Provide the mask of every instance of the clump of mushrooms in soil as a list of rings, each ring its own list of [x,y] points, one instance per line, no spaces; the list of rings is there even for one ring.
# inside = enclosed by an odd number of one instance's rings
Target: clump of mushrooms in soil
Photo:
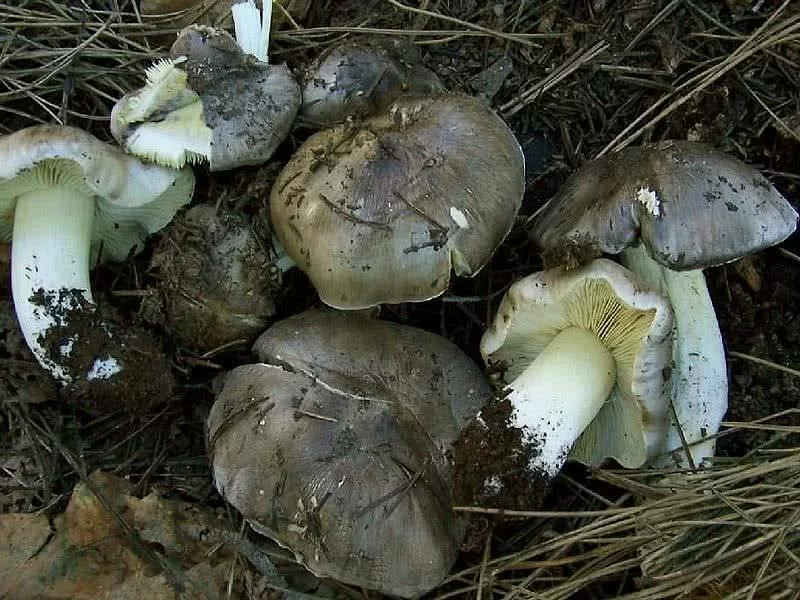
[[[488,369],[499,375],[499,394],[464,352],[438,335],[371,317],[358,309],[432,299],[447,291],[452,277],[478,274],[510,231],[525,192],[524,161],[519,144],[504,122],[477,99],[446,92],[408,47],[369,42],[333,48],[307,69],[301,88],[287,67],[268,63],[271,2],[261,11],[248,0],[231,5],[237,39],[220,29],[193,24],[181,31],[167,59],[148,70],[146,86],[121,98],[112,115],[112,133],[128,155],[70,128],[40,127],[0,138],[0,150],[15,148],[15,158],[0,163],[0,208],[13,222],[12,283],[15,305],[25,339],[41,364],[64,386],[124,381],[130,347],[139,352],[147,333],[122,329],[98,314],[89,286],[88,267],[99,259],[123,260],[190,200],[193,178],[185,164],[206,163],[212,172],[265,163],[288,134],[298,114],[305,124],[329,127],[310,136],[281,170],[260,216],[199,204],[179,216],[162,238],[150,263],[159,275],[167,328],[176,340],[200,352],[253,338],[256,361],[219,376],[208,422],[208,445],[216,487],[258,532],[287,548],[313,573],[401,597],[415,597],[435,587],[453,567],[466,526],[451,506],[464,502],[536,507],[567,459],[598,466],[611,458],[623,466],[699,466],[714,455],[714,437],[727,406],[727,378],[721,337],[701,270],[777,244],[794,231],[798,214],[756,170],[709,147],[678,141],[645,145],[589,162],[572,176],[532,223],[531,237],[544,256],[546,268],[511,285],[479,347]],[[294,265],[304,271],[328,308],[306,311],[270,325],[282,272]],[[58,241],[35,216],[45,211],[62,216]],[[155,341],[147,368],[166,363]],[[92,398],[114,395],[102,388]],[[0,232],[8,240],[11,220]]]
[[[632,148],[590,162],[574,173],[534,219],[530,235],[544,255],[547,269],[514,283],[504,298],[491,327],[482,338],[481,352],[489,367],[501,373],[504,393],[483,409],[458,442],[456,477],[461,480],[462,499],[511,506],[539,500],[568,458],[596,467],[610,457],[624,467],[658,466],[699,467],[714,457],[715,437],[727,408],[727,374],[723,343],[701,268],[726,263],[783,241],[796,230],[798,214],[762,175],[746,164],[700,143],[667,141]],[[499,452],[485,440],[506,439],[517,452]],[[596,256],[618,254],[626,268]]]

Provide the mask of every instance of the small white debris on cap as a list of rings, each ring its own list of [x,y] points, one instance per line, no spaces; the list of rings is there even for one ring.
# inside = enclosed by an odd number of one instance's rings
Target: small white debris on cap
[[[458,227],[464,229],[469,229],[469,224],[465,214],[455,206],[451,206],[449,211],[451,217]]]
[[[661,215],[661,202],[656,193],[656,192],[646,187],[642,186],[637,190],[636,197],[637,201],[646,207],[650,214],[657,217]]]

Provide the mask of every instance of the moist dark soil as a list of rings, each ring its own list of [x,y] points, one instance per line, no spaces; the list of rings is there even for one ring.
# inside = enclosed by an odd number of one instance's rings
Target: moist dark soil
[[[62,367],[69,380],[63,383],[62,395],[67,401],[88,412],[104,414],[119,411],[138,413],[145,412],[166,401],[172,394],[174,381],[169,362],[160,342],[151,332],[131,323],[124,323],[113,308],[104,303],[98,306],[87,302],[80,290],[62,290],[57,293],[38,292],[32,299],[45,313],[53,315],[56,323],[42,334],[39,340],[47,358],[54,364]]]
[[[300,26],[317,29],[313,35],[286,26],[273,37],[272,62],[285,62],[298,73],[331,44],[362,37],[364,28],[391,30],[416,44],[424,62],[450,90],[482,96],[507,121],[522,145],[527,168],[525,198],[517,223],[485,269],[472,279],[456,278],[445,296],[425,303],[381,306],[380,317],[441,334],[480,362],[479,341],[507,288],[515,281],[544,266],[526,231],[531,217],[579,165],[597,155],[634,123],[631,144],[670,139],[702,140],[758,167],[797,209],[800,177],[800,120],[797,116],[800,48],[795,40],[777,41],[719,76],[702,89],[672,93],[693,75],[727,59],[782,6],[781,2],[585,0],[533,2],[403,2],[411,11],[384,0],[315,0]],[[8,304],[0,303],[0,511],[62,511],[74,484],[98,468],[128,477],[138,495],[151,490],[204,505],[226,506],[214,490],[205,447],[205,419],[214,397],[212,382],[221,372],[254,360],[246,345],[202,353],[157,324],[145,331],[166,353],[177,385],[169,395],[161,387],[163,363],[151,363],[148,345],[136,367],[144,377],[129,384],[146,390],[147,402],[130,401],[126,387],[93,400],[55,388],[22,343]],[[717,447],[722,457],[740,457],[764,447],[797,445],[797,437],[773,427],[743,428],[735,424],[765,419],[765,425],[800,425],[800,377],[779,367],[800,370],[800,237],[796,234],[778,248],[760,253],[750,260],[707,270],[706,274],[729,356],[729,412]],[[144,67],[164,53],[175,34],[138,36],[130,74],[117,81],[106,57],[98,67],[97,53],[78,53],[48,76],[35,96],[18,90],[15,81],[36,81],[36,52],[19,59],[9,50],[0,73],[0,133],[59,118],[111,142],[107,125],[112,101],[142,81]],[[551,486],[531,486],[520,477],[530,455],[505,450],[520,443],[518,432],[505,428],[505,437],[486,436],[480,423],[473,423],[455,454],[459,502],[577,512],[636,500],[636,496],[592,478],[593,472],[571,466]],[[299,125],[266,166],[210,175],[199,168],[195,204],[206,202],[248,215],[263,214],[272,183],[281,167],[311,132]],[[99,305],[110,304],[122,330],[136,331],[148,298],[160,283],[149,262],[154,248],[171,233],[156,234],[143,253],[123,264],[100,266],[93,273],[93,291]],[[481,566],[486,548],[494,558],[571,530],[587,519],[504,521],[479,515],[473,521],[459,568]],[[43,36],[44,28],[17,23],[12,37],[0,18],[0,38],[9,45],[33,36],[37,53],[44,47],[71,47],[88,40],[88,11],[74,29]],[[301,271],[286,272],[273,319],[282,319],[321,303]],[[538,563],[497,575],[512,577],[499,591],[510,594],[532,572],[540,590],[581,567],[560,556],[547,568]],[[629,577],[606,582],[583,597],[616,597],[639,586],[638,570],[632,566]],[[506,504],[490,494],[486,472],[470,467],[478,462],[502,473]],[[484,422],[496,429],[508,420],[501,400],[484,410]],[[572,69],[577,55],[601,43],[608,44],[599,54]],[[662,118],[636,120],[654,107],[673,106]],[[126,409],[99,417],[76,407],[80,406]],[[800,5],[788,3],[777,21],[796,18]],[[537,36],[521,39],[483,34],[486,29]],[[48,13],[52,6],[43,0],[22,3]],[[309,575],[303,590],[312,593],[321,588]],[[7,275],[0,283],[4,300],[11,300]],[[108,3],[90,0],[86,4],[106,11]],[[130,0],[119,0],[120,7],[132,14]],[[593,552],[590,542],[575,552]],[[476,594],[474,585],[457,597]],[[101,37],[106,46],[119,42]],[[86,328],[101,317],[90,316]]]
[[[768,423],[800,426],[800,377],[738,355],[745,355],[794,369],[800,369],[800,295],[797,288],[800,283],[800,262],[777,251],[770,251],[758,257],[752,264],[761,288],[756,290],[734,267],[715,269],[708,274],[713,298],[729,355],[729,408],[725,421],[743,423],[791,411],[777,419],[770,419]],[[741,456],[762,447],[785,446],[796,442],[787,435],[767,428],[740,431],[720,437],[718,452],[724,456]]]
[[[206,203],[195,207],[177,217],[154,251],[150,266],[157,284],[157,292],[147,297],[143,312],[145,319],[165,327],[177,343],[197,352],[206,352],[233,342],[247,346],[265,329],[275,311],[273,297],[278,294],[281,284],[281,272],[270,260],[269,230],[264,231],[260,220],[244,213]]]
[[[508,399],[499,398],[489,401],[481,410],[479,416],[471,421],[462,432],[453,449],[453,472],[454,500],[457,506],[489,506],[501,509],[522,510],[533,510],[541,506],[552,484],[551,478],[545,474],[534,472],[529,465],[538,452],[535,444],[525,440],[521,429],[511,425],[510,421],[513,408]]]

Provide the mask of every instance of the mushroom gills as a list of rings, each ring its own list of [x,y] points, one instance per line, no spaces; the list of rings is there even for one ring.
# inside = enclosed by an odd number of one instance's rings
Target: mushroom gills
[[[518,282],[507,292],[492,326],[482,337],[481,352],[488,364],[505,369],[504,378],[514,392],[510,404],[550,402],[524,411],[518,405],[512,426],[521,427],[536,457],[534,467],[551,475],[556,473],[568,458],[596,467],[611,457],[625,467],[639,467],[662,450],[666,429],[669,383],[664,374],[672,349],[672,312],[665,298],[641,286],[630,271],[611,261],[599,259],[578,270],[555,269],[534,274]],[[574,328],[585,332],[582,340],[565,345],[557,338]],[[543,367],[536,364],[541,354],[557,351],[563,344],[566,354],[556,363],[547,356]],[[613,361],[613,370],[597,360],[600,351],[592,349],[600,343]],[[611,385],[597,373],[609,373]],[[534,394],[524,390],[533,385]]]
[[[210,158],[212,146],[212,130],[205,124],[202,104],[199,100],[168,113],[160,121],[146,121],[138,125],[124,142],[125,149],[136,156],[174,168],[179,168],[187,164],[198,164]]]

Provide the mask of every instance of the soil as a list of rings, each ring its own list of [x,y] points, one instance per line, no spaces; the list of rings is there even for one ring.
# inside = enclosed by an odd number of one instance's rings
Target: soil
[[[551,478],[542,473],[532,472],[529,463],[538,454],[535,445],[524,440],[522,430],[510,425],[512,407],[508,399],[498,398],[490,401],[482,408],[479,416],[471,421],[462,432],[453,449],[453,470],[454,500],[457,506],[489,506],[500,509],[531,510],[541,507],[552,483]]]
[[[713,270],[707,275],[726,347],[729,351],[743,354],[797,370],[800,369],[800,296],[796,290],[800,279],[800,262],[786,257],[777,251],[771,251],[757,257],[755,268],[760,280],[760,289],[756,290],[731,266]],[[790,411],[779,418],[769,419],[769,423],[800,426],[800,377],[729,354],[729,408],[725,421],[743,423]],[[718,454],[725,456],[741,456],[760,447],[784,446],[795,442],[786,434],[766,429],[741,430],[723,435],[718,442]]]
[[[150,262],[150,268],[158,283],[158,293],[147,297],[144,312],[146,321],[164,324],[177,343],[197,352],[205,352],[234,343],[247,346],[265,329],[275,311],[274,297],[279,294],[282,273],[271,259],[270,234],[260,220],[226,207],[217,208],[210,203],[196,206],[179,216],[157,245]]]
[[[779,2],[691,2],[608,0],[548,2],[402,2],[427,7],[429,13],[402,10],[383,0],[314,0],[303,27],[367,27],[399,30],[419,47],[423,61],[449,89],[483,96],[505,118],[521,143],[528,169],[526,194],[517,223],[488,266],[473,279],[456,278],[444,297],[423,303],[381,306],[381,318],[440,333],[480,362],[478,342],[508,285],[543,265],[526,232],[529,219],[580,164],[596,155],[638,118],[690,76],[728,56],[778,8]],[[211,383],[218,374],[254,358],[241,346],[206,357],[174,340],[162,347],[159,325],[144,334],[169,355],[176,384],[172,397],[159,385],[161,364],[138,355],[146,401],[130,401],[126,385],[98,398],[55,390],[41,374],[0,304],[0,511],[63,510],[74,484],[95,468],[115,471],[130,479],[140,494],[156,487],[168,495],[215,507],[225,506],[213,488],[206,456],[204,423],[214,396]],[[752,260],[710,269],[706,274],[729,356],[729,423],[747,422],[782,413],[767,422],[800,426],[800,378],[773,365],[800,370],[800,235],[795,234],[778,248],[758,254]],[[754,165],[798,208],[800,141],[797,131],[798,43],[775,43],[768,52],[758,52],[687,99],[658,122],[638,122],[632,143],[689,138],[709,143]],[[504,474],[505,508],[538,506],[566,512],[602,507],[624,495],[617,488],[596,482],[585,469],[568,466],[565,475],[533,489],[521,477],[527,452],[507,453],[505,443],[520,444],[517,432],[505,428],[505,439],[489,435],[474,421],[454,453],[460,502],[501,503],[485,486],[486,472],[471,469],[477,460]],[[54,118],[52,107],[63,107],[58,116],[109,141],[106,118],[122,86],[105,71],[92,80],[92,59],[77,54],[66,69],[49,75],[43,103],[24,95],[6,100],[0,89],[0,133]],[[310,133],[298,126],[267,166],[210,175],[199,169],[196,203],[209,202],[254,215],[263,209],[277,171]],[[108,301],[125,329],[138,322],[143,298],[158,285],[148,267],[158,234],[144,253],[125,264],[95,269],[93,289],[101,307]],[[576,522],[532,519],[503,526],[484,517],[474,519],[461,566],[481,565],[483,549],[491,543],[493,556],[518,551],[525,543],[568,531]],[[340,37],[360,37],[359,31],[337,29],[303,37],[301,32],[276,32],[271,60],[299,71]],[[765,446],[798,444],[784,431],[726,426],[717,444],[720,457],[739,457]],[[275,301],[275,320],[321,304],[307,278],[296,269],[285,274],[282,291]],[[603,53],[549,84],[576,53],[602,41],[609,44]],[[523,41],[479,35],[479,31],[446,19],[502,31],[538,34]],[[507,422],[503,402],[485,408],[483,421],[495,429]],[[611,582],[593,597],[614,597],[638,584],[632,579]],[[129,412],[95,417],[74,406],[98,407],[101,400]],[[29,62],[15,66],[12,50],[5,71],[32,72]],[[511,590],[521,580],[513,573],[501,594]],[[553,572],[533,567],[544,574],[537,585],[546,586]],[[800,10],[793,2],[780,18],[787,19]],[[83,326],[89,332],[100,316],[88,316]],[[63,46],[78,37],[52,36]],[[109,341],[102,335],[93,341],[101,347]],[[442,35],[410,31],[447,30]],[[10,299],[7,278],[0,289]],[[313,582],[303,589],[313,593],[319,584]],[[578,552],[594,552],[590,543]],[[53,333],[53,344],[64,337]]]
[[[63,368],[70,381],[64,385],[63,397],[89,413],[105,413],[119,411],[140,412],[149,410],[166,401],[172,393],[174,382],[169,361],[157,339],[148,331],[130,323],[123,323],[113,308],[104,304],[97,306],[86,302],[81,290],[63,290],[56,295],[40,292],[32,299],[46,312],[55,316],[56,324],[42,334],[39,341],[48,359]],[[101,364],[109,364],[105,371]]]

